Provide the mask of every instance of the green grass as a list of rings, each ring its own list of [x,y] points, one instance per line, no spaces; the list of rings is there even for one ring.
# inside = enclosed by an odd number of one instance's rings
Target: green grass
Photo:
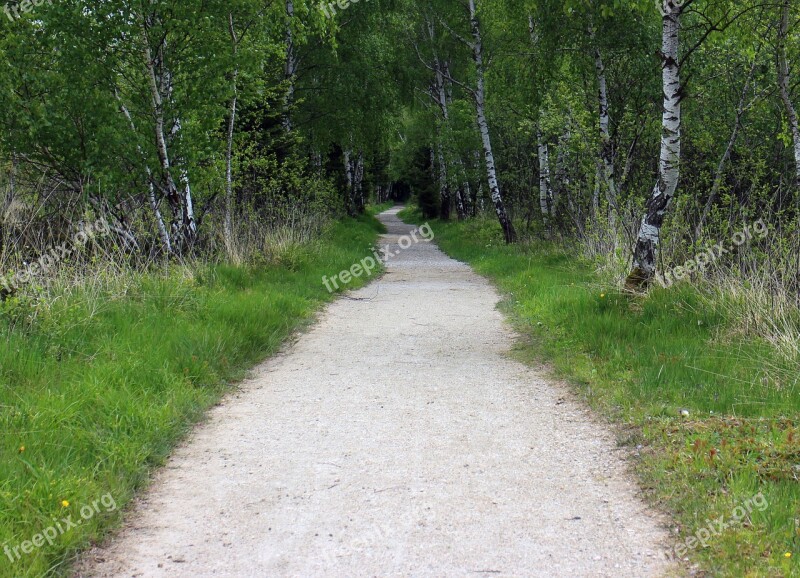
[[[322,284],[322,275],[332,276],[368,255],[382,227],[371,215],[334,225],[323,237],[281,264],[254,268],[217,267],[177,268],[168,275],[133,275],[122,280],[124,288],[105,294],[74,292],[44,306],[13,300],[0,305],[0,545],[19,551],[22,559],[12,562],[7,554],[0,552],[0,577],[67,575],[73,556],[120,523],[122,510],[136,491],[145,485],[153,468],[162,464],[172,448],[227,390],[228,381],[241,378],[247,369],[276,350],[291,333],[309,321],[321,305],[332,298]],[[25,555],[19,546],[69,516],[80,521],[82,506],[87,519]],[[365,282],[363,278],[347,286],[351,289]]]
[[[450,255],[473,266],[477,272],[491,279],[505,295],[502,306],[523,337],[514,353],[525,362],[546,361],[557,375],[568,378],[588,403],[617,424],[621,443],[632,447],[641,484],[648,496],[673,516],[674,547],[693,535],[721,515],[728,523],[745,508],[743,520],[682,554],[713,576],[800,576],[796,560],[800,555],[800,432],[798,422],[800,367],[755,338],[738,335],[725,315],[726,308],[711,302],[688,284],[653,290],[647,297],[633,297],[603,286],[587,264],[547,244],[506,246],[494,221],[474,221],[466,223],[435,223],[436,242]],[[400,214],[409,221],[421,221],[412,210]]]

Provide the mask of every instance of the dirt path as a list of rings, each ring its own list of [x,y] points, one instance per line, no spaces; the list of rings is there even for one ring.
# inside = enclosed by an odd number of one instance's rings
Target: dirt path
[[[486,281],[430,244],[418,243],[390,260],[385,277],[329,307],[319,322],[284,353],[263,365],[238,393],[230,396],[175,454],[131,516],[129,525],[108,548],[88,553],[78,573],[83,576],[201,577],[206,576],[644,576],[664,573],[666,533],[641,502],[613,440],[559,385],[547,382],[533,370],[505,357],[514,337],[495,308],[499,296]],[[395,243],[411,230],[391,210],[382,216],[390,231],[384,241]]]

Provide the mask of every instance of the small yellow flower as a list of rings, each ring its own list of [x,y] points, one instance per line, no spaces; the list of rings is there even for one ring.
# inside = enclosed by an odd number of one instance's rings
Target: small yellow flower
[[[70,504],[69,501],[65,500],[62,500],[61,505],[65,508],[69,507]]]
[[[21,453],[25,451],[25,447],[23,444],[19,449],[19,453]]]
[[[785,558],[791,558],[792,554],[791,552],[786,552],[784,555]]]
[[[601,300],[603,297],[604,299],[606,295],[604,294],[606,293],[601,293],[600,296]]]

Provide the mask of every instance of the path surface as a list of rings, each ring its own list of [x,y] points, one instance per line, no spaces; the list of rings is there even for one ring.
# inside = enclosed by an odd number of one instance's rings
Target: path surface
[[[80,576],[161,577],[246,576],[339,577],[406,576],[646,576],[664,573],[666,533],[638,497],[613,438],[562,388],[506,356],[514,337],[495,308],[499,296],[486,281],[430,244],[419,242],[390,260],[384,277],[330,306],[315,326],[286,351],[263,365],[238,393],[228,396],[157,476],[151,489],[138,503],[125,530],[106,549],[89,552],[78,571]],[[390,211],[381,216],[390,231],[383,242],[395,243],[411,230]]]

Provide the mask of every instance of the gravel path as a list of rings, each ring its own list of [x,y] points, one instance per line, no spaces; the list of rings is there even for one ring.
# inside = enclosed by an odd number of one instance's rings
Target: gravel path
[[[249,576],[335,577],[382,576],[647,576],[667,573],[667,533],[639,497],[612,436],[565,389],[505,355],[515,338],[495,308],[499,296],[486,281],[430,244],[419,243],[391,258],[384,277],[330,306],[316,325],[287,350],[261,366],[237,393],[230,395],[175,453],[131,514],[126,528],[106,548],[89,551],[78,568],[78,576],[162,577]],[[380,216],[390,230],[383,242],[395,244],[412,229],[398,220],[395,209]]]

